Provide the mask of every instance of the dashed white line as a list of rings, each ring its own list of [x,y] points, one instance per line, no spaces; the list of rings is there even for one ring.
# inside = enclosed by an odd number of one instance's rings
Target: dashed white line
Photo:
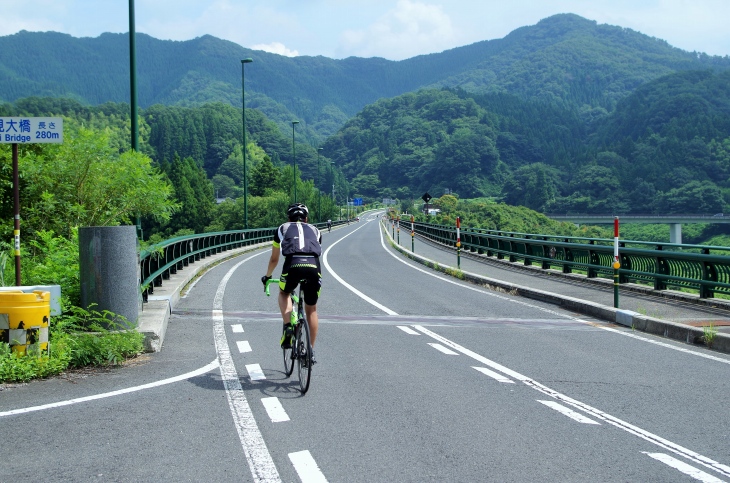
[[[244,331],[242,324],[234,324],[231,326],[233,334],[234,333],[243,333]]]
[[[259,380],[265,380],[266,378],[259,364],[250,364],[245,366],[250,378],[252,381]]]
[[[241,353],[252,352],[252,349],[249,342],[247,341],[237,341],[236,344],[240,354]]]
[[[440,344],[434,343],[429,343],[427,344],[445,354],[450,355],[458,355],[457,353],[447,348]]]
[[[541,403],[549,407],[574,420],[580,423],[589,424],[599,425],[601,424],[554,401],[537,400]]]
[[[293,465],[303,483],[326,483],[327,481],[325,477],[319,468],[309,451],[302,451],[298,452],[292,453],[288,455]]]
[[[410,335],[420,335],[420,334],[409,327],[405,326],[396,326],[400,329],[406,333]]]
[[[213,307],[214,335],[215,344],[219,359],[221,375],[235,426],[239,436],[244,454],[255,482],[279,482],[281,479],[261,433],[257,425],[240,382],[239,377],[232,359],[226,335],[222,311],[224,293],[228,281],[238,267],[247,261],[267,252],[263,251],[243,260],[232,267],[222,279],[215,295]]]
[[[269,397],[265,398],[262,398],[261,401],[265,408],[272,422],[283,422],[290,421],[289,417],[278,398],[276,397]]]
[[[697,480],[707,483],[723,483],[723,481],[707,473],[697,469],[687,464],[668,455],[660,453],[656,453],[642,452],[645,454]]]
[[[515,382],[501,374],[498,373],[484,367],[471,366],[476,370],[502,383],[510,383],[514,384]]]
[[[552,398],[582,411],[596,418],[658,446],[715,471],[726,477],[730,477],[730,466],[718,462],[712,459],[622,420],[580,401],[569,397],[519,373],[463,347],[421,326],[413,326],[418,330],[449,347],[515,379]]]

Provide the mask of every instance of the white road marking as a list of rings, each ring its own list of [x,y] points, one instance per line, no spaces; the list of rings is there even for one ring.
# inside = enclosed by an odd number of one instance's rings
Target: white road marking
[[[457,353],[447,348],[440,344],[434,343],[429,343],[427,344],[445,354],[450,355],[458,355]]]
[[[245,366],[250,378],[252,381],[259,380],[265,380],[266,378],[259,364],[250,364]]]
[[[288,455],[298,474],[302,482],[303,483],[326,483],[327,481],[309,451],[299,451],[301,452],[291,453]]]
[[[243,333],[244,331],[242,324],[234,324],[231,326],[233,334],[234,333]]]
[[[215,344],[219,359],[221,375],[235,426],[237,430],[244,454],[255,482],[280,482],[281,479],[261,433],[257,425],[239,380],[231,355],[226,335],[222,311],[223,296],[229,279],[239,266],[255,257],[268,252],[262,251],[243,260],[232,267],[222,279],[216,292],[213,307],[214,335]]]
[[[554,401],[537,400],[541,403],[549,407],[574,420],[580,423],[587,424],[599,425],[601,424],[585,416],[562,405]]]
[[[726,477],[730,477],[730,467],[663,438],[620,419],[567,396],[523,375],[457,344],[421,326],[413,326],[418,330],[447,346],[517,380],[550,397],[582,411],[596,418],[685,458],[715,471]]]
[[[284,409],[281,403],[277,397],[269,397],[265,398],[262,398],[261,401],[265,408],[272,422],[282,422],[291,421],[288,415]]]
[[[566,319],[586,324],[589,323],[581,318],[571,316],[560,312],[503,296],[493,293],[440,276],[431,271],[420,268],[402,259],[386,247],[383,236],[382,229],[380,229],[381,244],[387,253],[400,262],[420,272],[451,284],[455,285],[490,296],[559,316]],[[730,359],[723,358],[678,346],[636,335],[630,332],[615,329],[610,327],[591,325],[599,329],[632,338],[688,354],[723,363],[730,364]]]
[[[398,315],[398,314],[364,294],[343,280],[331,267],[328,262],[328,252],[338,243],[359,230],[367,226],[367,223],[362,226],[354,230],[332,244],[328,248],[324,253],[323,262],[328,271],[332,274],[332,276],[347,288],[364,300],[388,314],[391,315]]]
[[[219,363],[217,359],[207,365],[194,371],[177,376],[134,387],[78,398],[42,405],[0,412],[0,417],[22,414],[76,404],[130,393],[161,386],[181,381],[204,374],[218,367]]]
[[[502,383],[510,383],[514,384],[514,381],[508,378],[503,375],[483,367],[471,366],[476,370]]]
[[[687,464],[668,455],[660,453],[656,453],[642,452],[645,454],[697,480],[707,483],[723,483],[723,481],[709,474],[695,468]]]
[[[238,347],[239,353],[253,352],[249,342],[247,341],[236,341],[237,349]]]
[[[406,326],[396,326],[400,329],[406,333],[410,335],[420,335],[419,333],[410,328]]]

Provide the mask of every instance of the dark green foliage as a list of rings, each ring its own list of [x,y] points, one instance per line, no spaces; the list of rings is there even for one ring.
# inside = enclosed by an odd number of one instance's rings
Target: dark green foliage
[[[430,87],[460,87],[474,93],[507,92],[523,98],[581,107],[586,118],[600,117],[603,109],[610,110],[637,86],[675,71],[730,67],[729,59],[681,51],[661,41],[621,27],[602,25],[569,13],[546,18],[533,26],[519,28],[502,39],[484,41],[438,53],[395,62],[377,58],[349,58],[340,60],[306,56],[292,58],[250,49],[208,35],[182,42],[159,40],[137,33],[138,99],[142,108],[158,104],[192,106],[215,102],[241,107],[241,58],[250,57],[255,61],[245,69],[247,107],[262,111],[283,130],[292,119],[301,119],[303,138],[313,145],[334,133],[352,115],[376,100]],[[0,98],[9,101],[31,96],[66,97],[90,104],[128,102],[128,34],[103,34],[96,38],[75,38],[63,33],[24,31],[0,38]]]

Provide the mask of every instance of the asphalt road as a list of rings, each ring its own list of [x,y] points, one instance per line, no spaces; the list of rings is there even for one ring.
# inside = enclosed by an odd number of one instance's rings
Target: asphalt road
[[[295,378],[285,378],[279,341],[280,323],[275,297],[265,297],[259,279],[266,267],[268,250],[246,254],[215,266],[194,284],[173,313],[162,350],[122,369],[89,372],[0,390],[0,481],[328,481],[332,482],[513,481],[730,481],[730,425],[726,405],[730,391],[730,357],[643,334],[524,299],[466,284],[406,261],[384,242],[374,216],[363,221],[324,235],[323,277],[317,359],[309,392],[302,397]]]

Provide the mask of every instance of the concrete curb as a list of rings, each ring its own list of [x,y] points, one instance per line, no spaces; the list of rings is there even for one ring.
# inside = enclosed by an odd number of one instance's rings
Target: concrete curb
[[[146,352],[157,352],[161,350],[170,316],[173,309],[179,301],[183,289],[197,276],[212,266],[245,253],[254,251],[271,246],[271,241],[266,242],[226,251],[206,257],[188,266],[183,270],[178,270],[177,274],[171,274],[170,279],[164,281],[162,286],[154,287],[154,293],[148,297],[148,302],[144,304],[138,320],[137,331],[145,336],[144,344]]]
[[[536,300],[553,304],[572,311],[629,327],[637,330],[696,345],[700,344],[704,346],[704,340],[705,334],[702,328],[695,327],[650,317],[632,311],[618,309],[592,302],[530,288],[460,270],[454,267],[444,265],[416,254],[395,243],[388,229],[380,224],[394,248],[412,260],[428,267],[456,278],[489,288],[496,289]],[[730,334],[716,333],[712,342],[711,350],[730,354]]]

